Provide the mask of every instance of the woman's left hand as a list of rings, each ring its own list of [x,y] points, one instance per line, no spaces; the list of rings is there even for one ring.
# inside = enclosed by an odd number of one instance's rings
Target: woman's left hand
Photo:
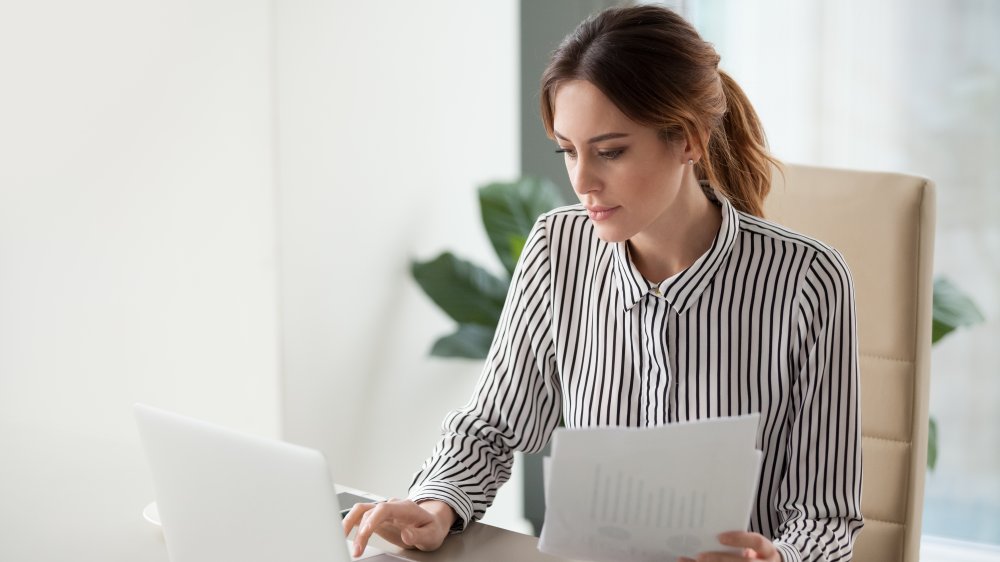
[[[740,553],[722,552],[708,552],[700,553],[696,559],[680,558],[678,562],[747,562],[752,561],[783,562],[783,558],[772,542],[761,534],[748,532],[737,531],[722,533],[718,538],[722,545],[743,549]]]

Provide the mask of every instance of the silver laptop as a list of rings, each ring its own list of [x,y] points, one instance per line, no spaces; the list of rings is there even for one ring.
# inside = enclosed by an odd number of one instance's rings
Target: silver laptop
[[[142,442],[153,477],[157,506],[171,562],[272,562],[278,560],[345,562],[352,560],[342,529],[341,510],[324,456],[316,450],[242,433],[137,403],[134,411]],[[380,562],[402,559],[368,549],[362,559]]]

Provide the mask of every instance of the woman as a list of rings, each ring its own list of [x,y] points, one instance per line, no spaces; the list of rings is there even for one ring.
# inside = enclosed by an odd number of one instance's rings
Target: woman
[[[847,560],[860,527],[860,430],[853,284],[844,261],[833,248],[760,219],[773,163],[756,115],[738,84],[718,68],[719,56],[682,17],[656,6],[607,9],[581,24],[556,50],[542,78],[541,111],[547,133],[556,141],[580,204],[540,216],[523,250],[482,377],[469,404],[445,418],[443,437],[413,482],[408,500],[356,505],[345,521],[345,532],[360,525],[354,545],[360,550],[374,531],[398,545],[429,550],[482,515],[510,473],[513,451],[540,451],[562,417],[568,427],[613,426],[639,427],[757,412],[762,415],[756,445],[764,452],[756,501],[748,527],[720,535],[720,544],[741,549],[742,556],[705,552],[698,560]]]

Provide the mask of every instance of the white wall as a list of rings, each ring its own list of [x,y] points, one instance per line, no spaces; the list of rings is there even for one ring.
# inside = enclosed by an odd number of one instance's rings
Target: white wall
[[[432,448],[447,410],[465,404],[480,369],[480,362],[433,360],[426,355],[434,339],[452,329],[449,320],[420,293],[407,270],[410,257],[429,258],[445,248],[499,269],[480,224],[475,187],[490,180],[514,178],[518,172],[518,42],[516,2],[412,2],[399,0],[379,2],[282,2],[276,5],[281,273],[285,438],[326,451],[338,480],[385,495],[404,495],[411,477]],[[512,481],[490,515],[508,513],[515,519],[520,513],[519,485]]]
[[[153,494],[131,415],[131,403],[143,401],[262,435],[279,435],[318,447],[331,457],[338,480],[386,494],[401,495],[436,438],[445,411],[464,403],[479,371],[479,363],[432,360],[425,354],[435,336],[450,329],[449,321],[420,294],[408,276],[407,260],[449,248],[481,262],[495,263],[478,220],[474,186],[517,174],[517,14],[514,0],[490,3],[328,2],[98,0],[90,3],[50,0],[0,5],[0,362],[0,499],[0,559],[165,560],[163,548],[138,515]],[[517,481],[503,491],[493,517],[516,529],[520,508]]]
[[[268,1],[219,0],[191,2],[49,0],[44,2],[6,3],[0,12],[0,305],[0,421],[52,425],[137,443],[130,407],[140,399],[263,434],[278,434],[278,375],[269,11]]]
[[[153,1],[149,0],[39,1],[0,4],[0,499],[0,560],[166,561],[163,540],[139,514],[155,496],[132,417],[131,403],[143,401],[262,435],[279,435],[280,415],[275,215],[271,12],[268,0]]]

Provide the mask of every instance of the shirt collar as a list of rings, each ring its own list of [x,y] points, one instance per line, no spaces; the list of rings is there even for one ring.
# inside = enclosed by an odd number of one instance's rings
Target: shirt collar
[[[726,198],[713,189],[703,185],[709,198],[719,203],[722,220],[720,229],[707,252],[702,255],[689,267],[658,284],[648,282],[637,269],[630,256],[627,241],[620,242],[613,245],[614,269],[617,283],[622,299],[624,310],[629,310],[645,296],[663,299],[679,314],[691,306],[708,286],[733,249],[739,229],[739,215]]]

